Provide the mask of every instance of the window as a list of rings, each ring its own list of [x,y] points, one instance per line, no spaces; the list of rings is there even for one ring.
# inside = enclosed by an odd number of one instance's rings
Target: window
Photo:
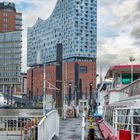
[[[3,16],[7,16],[7,13],[3,13]]]
[[[83,73],[87,73],[87,66],[80,66],[80,72]]]

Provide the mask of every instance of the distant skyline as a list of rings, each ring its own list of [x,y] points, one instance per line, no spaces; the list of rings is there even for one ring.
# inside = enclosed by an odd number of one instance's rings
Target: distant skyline
[[[97,11],[98,15],[97,24],[97,39],[98,43],[97,48],[97,61],[98,69],[97,73],[99,73],[99,67],[102,66],[103,71],[103,75],[105,74],[107,69],[112,65],[123,64],[130,64],[129,59],[129,57],[133,55],[134,56],[136,60],[134,63],[140,63],[140,54],[139,56],[140,48],[140,44],[139,46],[140,40],[140,1],[138,0],[97,0],[98,4]],[[15,3],[16,5],[17,10],[23,14],[23,44],[22,53],[23,51],[22,60],[22,71],[26,71],[27,57],[27,27],[30,27],[34,25],[38,17],[43,19],[47,19],[52,12],[56,3],[57,0],[27,0],[29,1],[21,0],[10,0],[10,1]]]

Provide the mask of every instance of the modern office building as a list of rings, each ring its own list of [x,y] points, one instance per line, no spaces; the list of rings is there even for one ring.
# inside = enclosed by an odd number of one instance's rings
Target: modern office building
[[[63,71],[64,77],[62,78],[66,81],[67,85],[67,91],[70,89],[68,85],[72,86],[73,92],[74,92],[76,86],[78,87],[78,91],[83,95],[89,94],[90,85],[92,85],[92,91],[96,90],[95,89],[96,83],[96,53],[97,49],[96,48],[97,26],[97,0],[57,0],[57,2],[53,12],[47,20],[43,20],[39,18],[38,19],[33,27],[28,28],[27,57],[27,61],[28,67],[32,67],[28,71],[27,75],[28,79],[28,91],[32,92],[33,95],[38,94],[36,95],[42,94],[42,86],[38,87],[43,81],[38,76],[38,80],[36,82],[37,75],[37,71],[43,72],[41,65],[45,64],[49,64],[48,69],[56,70],[55,66],[56,60],[56,47],[59,42],[63,45]],[[55,84],[55,71],[54,74],[50,71],[46,72],[47,76],[48,74],[47,80]],[[44,73],[39,73],[40,77]],[[38,86],[36,85],[39,81]]]
[[[6,2],[0,2],[0,92],[8,95],[8,97],[12,96],[8,94],[10,94],[17,90],[16,89],[17,85],[20,85],[20,81],[21,65],[21,42],[22,34],[21,36],[22,26],[22,14],[17,12],[14,3]]]

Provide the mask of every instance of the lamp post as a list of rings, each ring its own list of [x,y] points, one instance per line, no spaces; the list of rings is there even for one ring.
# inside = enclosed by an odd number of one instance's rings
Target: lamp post
[[[63,109],[64,115],[63,113],[64,117],[63,115],[64,119],[66,119],[66,81],[64,81],[64,94],[63,105]]]
[[[90,107],[91,107],[92,99],[92,83],[90,83],[90,101],[89,99],[90,103]]]
[[[133,63],[135,60],[136,59],[132,56],[130,56],[129,60],[131,63],[131,84],[133,81]]]
[[[72,83],[69,83],[69,106],[71,102],[71,98],[72,94],[71,96],[72,87]]]

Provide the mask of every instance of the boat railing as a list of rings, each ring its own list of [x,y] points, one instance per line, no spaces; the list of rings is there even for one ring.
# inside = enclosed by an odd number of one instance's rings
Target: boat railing
[[[55,136],[59,137],[59,115],[57,110],[53,110],[51,111],[45,115],[39,123],[38,126],[38,140],[50,140]]]
[[[140,109],[139,107],[136,107],[132,108],[118,108],[114,109],[113,117],[113,121],[114,135],[116,137],[118,136],[118,132],[121,130],[127,130],[131,132],[131,140],[135,140],[139,135],[140,138]]]
[[[14,140],[18,140],[33,139],[31,138],[37,139],[37,132],[38,134],[37,128],[38,122],[41,120],[41,116],[0,116],[0,137],[1,137],[0,139],[5,140],[11,139]]]
[[[131,83],[130,84],[118,89],[113,90],[115,89],[110,90],[110,92],[115,92],[128,94],[128,96],[130,96],[139,95],[140,93],[140,78],[136,80]]]

